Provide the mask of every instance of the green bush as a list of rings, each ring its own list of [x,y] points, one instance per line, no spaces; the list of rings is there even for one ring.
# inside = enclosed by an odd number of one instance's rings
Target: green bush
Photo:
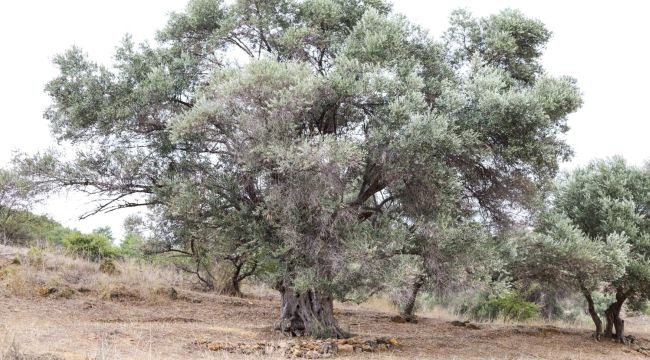
[[[32,245],[38,242],[44,241],[48,243],[57,245],[61,244],[64,237],[74,231],[64,227],[59,223],[45,216],[37,215],[27,211],[16,211],[0,225],[0,234],[4,234],[10,243],[15,245],[26,246]]]
[[[634,306],[632,309],[640,314],[645,315],[650,315],[650,301],[648,300],[645,300],[641,301],[637,301],[632,304],[632,302],[630,307]]]
[[[534,319],[538,317],[540,312],[539,306],[531,302],[527,302],[518,292],[507,292],[499,295],[481,295],[476,303],[472,306],[466,307],[466,310],[472,318],[479,320],[492,320],[501,319],[509,321],[524,321]]]
[[[69,252],[89,259],[95,261],[106,258],[112,258],[118,255],[118,252],[107,237],[103,235],[94,233],[92,234],[84,234],[80,232],[75,232],[66,236],[63,241],[64,245]]]
[[[616,301],[615,294],[611,293],[603,293],[596,291],[592,293],[592,297],[594,302],[594,306],[598,314],[601,314],[601,316],[604,316],[606,310],[612,303]],[[584,308],[586,308],[586,302],[585,300]]]
[[[122,256],[129,258],[140,258],[144,256],[144,250],[145,243],[144,239],[138,234],[129,233],[125,236],[120,245],[120,252]]]

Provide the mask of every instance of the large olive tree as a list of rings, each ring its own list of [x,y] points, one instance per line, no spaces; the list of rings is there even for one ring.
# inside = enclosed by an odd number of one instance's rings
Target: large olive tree
[[[192,0],[183,13],[173,14],[158,38],[158,46],[136,46],[127,39],[118,50],[114,67],[103,67],[88,60],[78,48],[56,58],[61,74],[46,87],[54,103],[46,114],[59,140],[79,146],[77,156],[66,162],[50,154],[22,160],[25,170],[54,187],[70,186],[108,197],[97,211],[130,206],[151,205],[168,221],[183,227],[169,243],[242,244],[251,249],[261,248],[276,261],[275,285],[283,297],[278,329],[295,334],[344,337],[333,315],[333,299],[376,288],[391,257],[407,254],[435,254],[427,237],[436,236],[430,224],[441,223],[462,225],[477,222],[497,227],[522,218],[548,188],[560,162],[571,154],[561,135],[567,131],[566,116],[577,109],[582,101],[573,79],[546,75],[538,61],[551,33],[539,22],[510,9],[480,20],[465,12],[454,12],[450,29],[439,42],[394,12],[384,0],[241,0],[229,5],[217,0]],[[427,265],[435,275],[437,257],[428,255]]]

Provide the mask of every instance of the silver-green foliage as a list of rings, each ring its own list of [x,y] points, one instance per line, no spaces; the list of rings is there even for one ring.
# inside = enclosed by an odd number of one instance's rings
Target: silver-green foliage
[[[627,165],[622,158],[615,157],[607,160],[598,160],[563,175],[559,180],[548,210],[540,222],[536,232],[521,233],[515,240],[510,270],[516,278],[524,282],[534,281],[545,286],[579,291],[587,301],[589,312],[596,326],[596,337],[600,338],[603,328],[592,292],[601,290],[614,295],[614,302],[606,309],[606,325],[604,333],[607,337],[612,334],[612,326],[616,327],[618,341],[624,342],[623,323],[619,315],[626,300],[631,299],[636,303],[641,303],[650,296],[650,264],[647,244],[650,237],[650,166],[638,167]]]
[[[626,296],[640,296],[646,298],[650,295],[650,263],[647,258],[650,254],[650,182],[650,166],[637,167],[629,165],[621,158],[615,157],[610,159],[595,161],[564,176],[559,183],[554,202],[554,211],[563,213],[577,229],[584,233],[586,247],[604,247],[612,245],[618,252],[611,251],[606,255],[605,264],[616,266],[618,270],[614,277],[606,279],[610,289]],[[616,259],[621,257],[627,258],[624,263]]]
[[[536,206],[558,170],[558,162],[571,154],[561,135],[567,131],[566,116],[580,106],[581,98],[573,78],[548,76],[540,65],[541,52],[550,35],[541,23],[510,10],[479,20],[466,13],[455,13],[444,41],[437,41],[404,18],[391,12],[387,1],[313,0],[238,1],[231,6],[217,0],[192,0],[184,12],[173,14],[158,38],[160,44],[135,46],[128,37],[117,51],[114,67],[98,66],[75,48],[56,58],[61,73],[46,88],[54,103],[46,114],[58,139],[80,145],[77,156],[67,162],[48,155],[22,160],[25,170],[52,187],[69,186],[109,197],[97,210],[151,204],[160,223],[161,242],[197,252],[218,250],[223,256],[241,251],[276,260],[278,279],[301,288],[318,289],[341,297],[360,288],[374,289],[392,258],[415,252],[436,277],[448,268],[450,276],[463,277],[458,265],[472,238],[453,235],[455,226],[506,225]],[[452,219],[439,232],[441,219]]]
[[[19,241],[18,237],[26,237],[26,232],[30,232],[32,225],[45,225],[49,219],[39,219],[28,211],[40,200],[39,191],[39,187],[28,179],[22,176],[14,169],[4,169],[0,168],[0,241],[6,243],[9,241]],[[38,234],[38,236],[44,236],[44,234]]]
[[[512,272],[516,279],[524,281],[533,281],[552,287],[597,290],[602,282],[612,281],[623,275],[625,267],[628,263],[630,248],[624,235],[618,234],[611,234],[606,238],[594,240],[588,237],[582,230],[575,226],[569,218],[562,214],[549,214],[542,220],[541,232],[521,232],[512,236],[512,257],[514,261],[510,264]]]

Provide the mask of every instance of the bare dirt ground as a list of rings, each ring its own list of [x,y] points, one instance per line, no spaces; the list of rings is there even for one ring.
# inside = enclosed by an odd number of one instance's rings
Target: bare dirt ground
[[[124,263],[118,264],[122,275],[108,275],[100,273],[98,265],[56,254],[30,255],[26,251],[6,248],[0,248],[0,341],[0,360],[119,359],[283,359],[288,356],[319,357],[314,351],[293,351],[298,347],[320,347],[324,344],[288,338],[271,329],[279,313],[279,297],[273,292],[249,287],[244,298],[234,298],[193,291],[171,273],[166,275],[162,270],[146,269]],[[329,357],[363,359],[641,359],[650,356],[650,319],[630,318],[626,320],[626,331],[638,340],[632,345],[623,345],[607,340],[598,342],[593,339],[590,328],[579,328],[566,325],[482,323],[475,326],[454,326],[451,315],[434,313],[420,315],[417,325],[391,322],[395,310],[377,303],[368,303],[360,305],[336,304],[336,315],[342,328],[354,334],[357,344],[338,343],[338,354],[325,354]],[[179,291],[171,293],[160,291],[160,284],[172,285]],[[357,352],[371,348],[382,352]]]
[[[191,293],[187,299],[164,302],[157,304],[86,299],[17,298],[6,294],[0,295],[0,339],[5,350],[13,340],[22,352],[47,358],[80,359],[230,359],[258,358],[259,355],[244,355],[210,350],[207,345],[214,342],[225,343],[280,343],[288,339],[272,331],[271,326],[279,310],[277,299],[259,298],[233,298]],[[418,324],[398,324],[390,321],[391,313],[373,311],[352,306],[344,306],[337,311],[337,316],[343,326],[361,337],[395,337],[399,343],[398,349],[383,353],[339,354],[339,358],[395,359],[644,359],[645,345],[622,345],[607,341],[599,342],[593,341],[589,329],[574,329],[543,325],[480,324],[480,329],[455,326],[444,320],[423,317]],[[632,331],[642,344],[649,341]],[[281,354],[269,358],[284,358]]]

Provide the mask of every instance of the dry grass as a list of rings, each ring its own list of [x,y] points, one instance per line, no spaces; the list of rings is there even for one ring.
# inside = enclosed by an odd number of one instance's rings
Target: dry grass
[[[58,356],[53,354],[47,353],[36,355],[31,354],[23,352],[19,344],[13,339],[4,351],[0,351],[0,360],[61,360],[62,358]]]
[[[191,287],[192,281],[188,277],[171,266],[155,266],[149,263],[132,260],[114,261],[115,271],[102,271],[99,264],[82,258],[69,256],[57,249],[42,250],[38,248],[23,249],[1,246],[0,252],[10,263],[0,269],[0,281],[12,295],[29,298],[46,296],[70,298],[80,294],[88,294],[105,298],[116,291],[121,291],[126,296],[151,302],[162,301],[169,295],[164,289],[177,288],[181,289]]]
[[[115,262],[118,271],[111,275],[101,272],[98,264],[56,252],[0,247],[0,360],[34,359],[256,359],[260,356],[210,351],[206,344],[215,343],[247,344],[285,342],[286,338],[270,329],[279,312],[278,293],[266,287],[257,285],[244,287],[245,298],[235,298],[193,291],[193,281],[172,268],[129,261]],[[479,329],[455,326],[449,323],[457,318],[439,307],[418,313],[418,324],[401,324],[390,322],[396,310],[389,300],[377,296],[363,304],[335,303],[335,313],[342,327],[362,338],[396,337],[401,345],[399,351],[386,353],[339,354],[340,358],[375,359],[642,359],[650,347],[650,318],[631,318],[626,320],[626,330],[640,339],[640,346],[623,346],[607,341],[597,342],[592,338],[590,325],[540,321],[524,324],[498,322],[478,324]],[[179,291],[176,297],[169,295],[172,287]],[[282,359],[280,354],[263,358]]]

